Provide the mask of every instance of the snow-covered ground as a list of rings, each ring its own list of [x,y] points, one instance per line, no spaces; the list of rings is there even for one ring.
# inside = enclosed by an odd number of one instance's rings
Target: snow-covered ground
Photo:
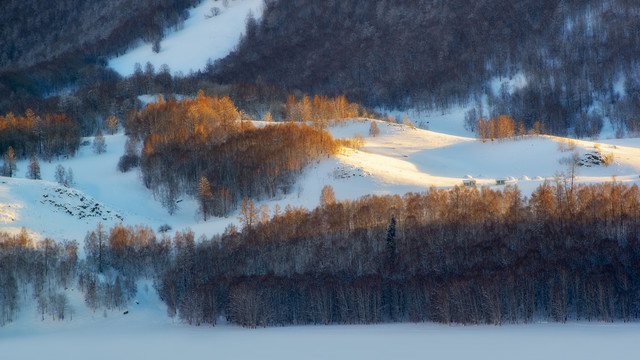
[[[640,324],[611,324],[591,323],[453,327],[430,324],[396,324],[361,326],[326,326],[292,327],[248,330],[225,324],[210,328],[189,327],[167,317],[166,310],[149,283],[145,292],[141,283],[138,295],[139,305],[131,304],[127,316],[120,312],[92,313],[85,306],[80,295],[72,289],[67,290],[74,312],[72,321],[56,322],[40,320],[34,308],[25,308],[14,322],[0,329],[0,357],[4,359],[63,358],[67,359],[138,358],[173,359],[177,357],[198,358],[250,359],[260,357],[285,359],[398,358],[518,358],[530,359],[576,358],[585,359],[630,358],[633,346],[640,341]],[[499,188],[495,179],[506,179],[515,184],[527,195],[546,179],[553,181],[558,174],[568,170],[561,160],[576,152],[581,158],[590,151],[615,156],[611,166],[578,167],[576,182],[620,181],[640,182],[640,139],[607,140],[600,143],[576,141],[547,136],[485,143],[472,138],[418,129],[392,123],[378,122],[380,133],[377,137],[368,136],[370,120],[359,119],[330,128],[335,137],[352,137],[356,132],[365,136],[366,144],[360,150],[346,149],[339,155],[311,166],[301,177],[291,193],[257,204],[303,206],[310,209],[318,205],[322,186],[331,184],[338,199],[353,199],[368,194],[403,194],[409,191],[423,191],[432,186],[447,188],[462,184],[462,180],[470,175],[483,185]],[[0,178],[0,231],[18,232],[24,226],[38,238],[50,237],[56,240],[75,239],[82,245],[85,234],[101,222],[108,228],[117,223],[150,225],[156,231],[160,225],[169,224],[175,231],[190,228],[199,236],[221,233],[229,223],[237,223],[236,215],[203,221],[196,214],[196,201],[184,197],[176,215],[170,216],[143,186],[138,168],[123,174],[117,170],[117,163],[124,150],[125,135],[106,135],[107,153],[95,155],[90,145],[82,146],[76,158],[40,162],[43,181],[26,180],[27,160],[18,161],[18,178]],[[62,187],[53,180],[57,164],[73,169],[75,185],[71,188]]]
[[[526,196],[545,180],[553,181],[560,175],[570,173],[564,160],[571,157],[574,152],[583,157],[588,153],[599,153],[606,156],[614,155],[614,162],[609,166],[576,167],[577,182],[601,182],[605,181],[640,182],[640,139],[607,140],[600,143],[545,136],[511,140],[482,142],[472,138],[445,134],[379,121],[380,136],[372,137],[368,135],[370,120],[359,119],[330,128],[335,138],[352,137],[356,132],[365,135],[366,144],[360,150],[346,149],[334,158],[327,159],[310,167],[299,180],[291,193],[258,204],[267,204],[271,209],[277,204],[283,208],[288,204],[311,209],[319,204],[320,192],[324,185],[332,185],[338,199],[353,199],[369,194],[400,194],[423,191],[432,186],[447,188],[462,184],[463,178],[475,178],[478,184],[497,187],[496,179],[504,179],[520,188]],[[28,160],[18,161],[18,178],[0,178],[0,230],[14,232],[25,226],[39,238],[50,237],[57,240],[76,239],[81,243],[87,231],[94,229],[99,221],[108,228],[119,222],[130,224],[146,224],[157,230],[161,225],[168,224],[175,230],[190,228],[199,236],[221,233],[229,223],[237,223],[237,216],[209,219],[206,223],[196,216],[197,203],[185,196],[181,199],[177,213],[170,217],[142,184],[138,168],[123,174],[117,170],[117,162],[123,151],[126,138],[123,134],[106,135],[107,153],[95,155],[90,145],[81,147],[78,155],[73,158],[41,163],[42,181],[24,179]],[[59,185],[53,180],[57,164],[73,169],[75,184],[70,190]]]
[[[500,327],[490,326],[452,326],[424,323],[385,324],[381,325],[301,326],[249,329],[223,323],[213,327],[194,327],[182,324],[167,317],[165,308],[149,284],[140,284],[137,299],[139,304],[131,303],[125,316],[122,311],[92,312],[83,305],[81,296],[75,291],[67,290],[73,310],[73,320],[55,321],[48,319],[42,321],[36,310],[31,308],[22,310],[19,320],[0,328],[0,353],[2,358],[14,360],[49,359],[81,360],[88,359],[154,359],[158,360],[193,359],[371,359],[548,359],[632,359],[638,357],[635,348],[640,340],[640,323],[590,323],[506,325]]]
[[[156,53],[152,52],[152,43],[144,43],[122,55],[109,61],[109,66],[122,75],[131,75],[134,71],[134,67],[137,62],[144,68],[148,61],[155,66],[156,72],[162,64],[168,65],[172,74],[179,71],[187,76],[191,70],[195,71],[204,69],[209,60],[215,61],[229,54],[237,44],[241,34],[245,31],[246,19],[250,12],[257,20],[262,14],[263,0],[228,0],[228,7],[223,6],[223,0],[204,0],[200,5],[189,11],[190,17],[185,21],[182,29],[172,32],[160,41],[160,51]],[[217,16],[209,17],[212,8],[218,8],[220,12]]]

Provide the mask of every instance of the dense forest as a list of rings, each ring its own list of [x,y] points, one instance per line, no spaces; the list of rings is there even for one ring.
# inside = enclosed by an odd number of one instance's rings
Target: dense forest
[[[621,136],[640,133],[640,123],[636,114],[640,111],[640,74],[636,60],[640,54],[640,25],[635,2],[626,0],[475,1],[356,1],[267,0],[260,19],[248,18],[245,33],[234,52],[200,72],[189,75],[174,75],[166,65],[160,68],[142,64],[131,77],[124,79],[107,67],[105,61],[141,41],[155,42],[171,29],[179,28],[194,0],[154,0],[139,2],[123,0],[109,2],[36,4],[32,1],[9,2],[0,22],[4,41],[0,61],[0,113],[24,113],[28,107],[37,113],[64,113],[78,121],[85,135],[93,134],[110,114],[122,118],[132,109],[140,106],[137,95],[162,92],[193,96],[202,88],[209,95],[230,96],[239,107],[262,114],[276,102],[283,103],[289,94],[345,95],[351,100],[372,107],[392,108],[444,109],[459,105],[473,106],[478,119],[507,115],[531,130],[537,122],[553,135],[597,136],[607,120]],[[524,79],[522,86],[493,89],[490,82],[518,75]]]
[[[458,188],[390,196],[371,196],[337,203],[330,186],[322,190],[321,206],[311,211],[292,207],[256,210],[248,200],[241,211],[241,229],[230,225],[223,234],[197,240],[189,230],[158,236],[149,227],[117,225],[107,231],[101,224],[84,239],[85,259],[77,259],[77,242],[56,242],[48,238],[35,244],[26,231],[16,235],[0,234],[0,324],[12,320],[23,301],[37,300],[42,317],[62,318],[70,313],[62,287],[78,285],[91,309],[123,308],[136,292],[136,279],[151,278],[169,313],[190,324],[215,324],[220,315],[234,323],[250,327],[295,324],[373,323],[396,321],[427,321],[468,324],[502,324],[546,320],[560,322],[575,320],[604,321],[634,321],[640,316],[640,192],[638,187],[615,183],[573,186],[567,178],[542,184],[528,199],[511,185],[500,191],[484,188]]]
[[[535,121],[540,121],[550,133],[561,135],[571,133],[581,137],[598,135],[605,117],[611,119],[621,135],[627,130],[635,133],[638,128],[637,114],[640,102],[637,98],[639,43],[640,20],[635,2],[626,0],[588,1],[561,0],[529,1],[402,1],[278,0],[268,2],[260,21],[249,20],[245,35],[236,51],[218,62],[212,74],[214,80],[223,82],[260,80],[280,87],[321,94],[343,94],[366,105],[404,107],[447,108],[454,105],[478,102],[482,95],[489,94],[489,117],[508,115],[531,129]],[[523,73],[527,84],[518,89],[503,88],[494,93],[488,86],[491,79],[508,77]]]
[[[3,81],[10,87],[39,92],[55,90],[55,84],[65,81],[72,82],[82,79],[83,73],[96,71],[96,65],[103,65],[108,57],[123,53],[138,41],[154,42],[159,41],[170,27],[178,28],[188,15],[187,9],[199,3],[199,0],[156,0],[134,1],[130,0],[90,1],[69,0],[53,2],[7,0],[3,2],[0,18],[0,37],[4,40],[0,45],[0,73]]]
[[[216,318],[215,309],[232,321],[247,326],[298,324],[369,323],[392,321],[432,321],[445,323],[494,324],[528,322],[542,319],[563,322],[575,319],[606,321],[636,319],[640,315],[638,219],[640,208],[640,193],[637,187],[613,183],[589,186],[572,186],[560,178],[557,183],[545,183],[526,200],[514,186],[498,192],[487,188],[475,189],[430,190],[422,194],[411,193],[401,196],[368,196],[355,201],[335,202],[330,189],[323,191],[322,206],[312,211],[293,208],[276,210],[269,221],[243,222],[242,232],[229,228],[222,236],[193,243],[192,235],[182,234],[168,267],[159,275],[158,292],[169,308],[190,323],[209,323]]]

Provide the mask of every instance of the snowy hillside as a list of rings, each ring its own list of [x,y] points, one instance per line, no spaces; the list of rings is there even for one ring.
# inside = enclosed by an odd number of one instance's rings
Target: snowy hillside
[[[426,354],[442,357],[462,359],[479,356],[497,358],[564,358],[568,355],[586,359],[625,358],[640,333],[639,324],[540,324],[496,327],[449,327],[431,324],[403,324],[360,326],[294,327],[247,330],[223,323],[214,328],[186,326],[166,316],[166,306],[159,300],[150,281],[138,285],[137,303],[128,304],[129,314],[123,315],[121,311],[91,312],[85,305],[81,294],[72,288],[65,290],[71,302],[73,321],[56,322],[39,318],[33,304],[22,308],[17,320],[0,329],[0,349],[6,358],[23,359],[46,357],[73,359],[94,358],[144,358],[171,359],[185,355],[189,358],[208,358],[212,357],[247,359],[259,357],[290,359],[392,358],[421,359]],[[276,203],[283,207],[287,204],[312,208],[318,205],[322,186],[331,184],[338,199],[352,199],[369,194],[403,194],[410,191],[422,191],[432,186],[447,188],[462,184],[463,179],[472,177],[480,184],[497,188],[496,179],[505,179],[529,193],[546,179],[552,181],[569,167],[561,160],[574,154],[586,161],[590,152],[614,157],[610,166],[589,164],[577,168],[577,182],[596,182],[609,181],[638,182],[640,171],[640,139],[609,140],[600,144],[546,136],[484,143],[475,139],[438,133],[379,121],[380,134],[375,137],[365,136],[366,144],[360,150],[346,149],[335,158],[327,159],[309,168],[298,181],[292,192],[264,203],[272,208]],[[0,231],[16,232],[25,226],[37,238],[76,239],[82,248],[84,235],[101,222],[108,228],[117,223],[150,225],[154,230],[166,223],[176,230],[190,228],[199,236],[220,233],[230,223],[238,223],[237,217],[209,219],[206,223],[196,216],[196,202],[187,198],[181,199],[178,212],[171,217],[142,185],[139,169],[123,174],[115,168],[124,148],[125,135],[106,136],[107,152],[96,156],[89,145],[82,146],[76,158],[41,163],[43,181],[24,179],[27,161],[18,162],[18,178],[0,178]],[[330,129],[335,138],[352,137],[355,133],[368,134],[371,120],[357,119]],[[74,184],[69,189],[54,182],[54,170],[59,165],[74,172]]]
[[[530,193],[545,180],[553,181],[561,174],[568,175],[570,170],[565,161],[575,153],[581,159],[587,159],[587,154],[613,155],[614,162],[610,166],[598,165],[576,167],[576,182],[600,182],[607,181],[640,182],[640,139],[607,140],[605,144],[545,136],[511,140],[482,142],[476,139],[443,134],[392,123],[378,122],[381,132],[377,137],[365,136],[366,144],[360,150],[346,149],[335,158],[325,160],[309,168],[298,181],[291,193],[263,202],[271,208],[277,204],[283,208],[288,204],[311,209],[319,204],[320,192],[324,185],[332,185],[338,199],[353,199],[369,194],[400,194],[423,191],[432,186],[447,188],[462,184],[464,178],[474,178],[478,184],[501,188],[495,183],[498,178],[520,187],[524,194]],[[100,222],[109,227],[122,221],[127,224],[146,224],[157,230],[161,225],[168,224],[175,230],[190,228],[199,236],[221,233],[229,223],[237,223],[237,216],[209,219],[206,223],[196,216],[197,204],[193,199],[186,198],[179,199],[179,210],[172,217],[142,184],[139,169],[123,174],[117,170],[117,162],[123,151],[126,137],[121,134],[107,136],[107,153],[95,156],[90,146],[81,147],[79,154],[74,158],[41,163],[43,181],[35,181],[18,178],[2,178],[0,185],[0,228],[4,231],[16,232],[23,226],[42,237],[83,240],[85,234]],[[368,134],[370,120],[355,120],[344,125],[338,125],[330,129],[335,138],[352,137],[355,133]],[[73,170],[75,183],[72,189],[63,188],[53,181],[57,164]],[[26,160],[18,162],[18,176],[24,176],[28,165]]]
[[[236,45],[240,36],[245,31],[245,20],[250,13],[257,18],[261,15],[263,0],[231,0],[227,2],[220,0],[205,0],[197,7],[190,10],[190,18],[184,22],[184,27],[165,36],[160,43],[160,50],[157,54],[153,52],[151,43],[144,43],[123,55],[109,61],[109,66],[122,75],[131,75],[134,71],[134,64],[139,63],[143,68],[148,61],[158,70],[162,64],[168,65],[172,74],[179,71],[186,75],[191,71],[196,71],[204,68],[209,60],[215,60],[226,56]],[[211,16],[212,8],[217,8],[220,13],[215,16]],[[229,3],[227,7],[222,3]]]

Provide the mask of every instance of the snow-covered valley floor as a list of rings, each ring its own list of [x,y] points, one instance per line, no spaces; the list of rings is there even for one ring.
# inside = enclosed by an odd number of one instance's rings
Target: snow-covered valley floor
[[[130,303],[128,315],[118,311],[92,313],[83,306],[81,297],[68,290],[74,311],[73,320],[58,322],[40,319],[34,308],[23,309],[19,320],[0,328],[0,351],[2,359],[23,360],[37,359],[92,360],[111,359],[143,359],[170,360],[181,359],[368,359],[372,360],[403,359],[630,359],[637,358],[636,346],[640,340],[640,323],[591,323],[583,322],[563,324],[546,323],[494,326],[450,326],[426,323],[414,323],[370,325],[301,326],[249,329],[223,323],[213,327],[195,327],[182,324],[167,317],[165,309],[150,286],[141,285],[137,298],[139,304]]]

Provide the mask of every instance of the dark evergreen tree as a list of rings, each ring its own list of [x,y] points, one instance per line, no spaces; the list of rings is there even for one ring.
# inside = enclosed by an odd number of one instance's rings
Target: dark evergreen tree
[[[396,247],[396,220],[394,215],[392,215],[386,231],[386,246],[389,265],[389,270],[394,271],[395,267]]]

